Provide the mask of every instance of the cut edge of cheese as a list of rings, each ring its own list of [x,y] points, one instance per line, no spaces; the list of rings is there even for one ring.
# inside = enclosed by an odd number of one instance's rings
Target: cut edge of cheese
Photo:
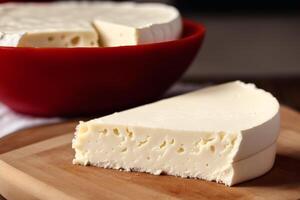
[[[145,3],[141,4],[131,3],[120,3],[124,6],[120,6],[119,8],[126,8],[128,13],[123,13],[124,17],[128,16],[131,12],[137,12],[135,17],[144,20],[143,24],[135,23],[133,19],[114,18],[105,16],[97,17],[93,20],[93,24],[96,28],[103,46],[109,47],[118,46],[123,46],[143,44],[155,43],[171,41],[179,38],[181,34],[182,30],[182,23],[180,14],[178,10],[171,6],[166,5],[157,3]],[[143,19],[145,13],[144,11],[148,11],[148,15],[151,12],[154,16],[156,11],[161,11],[157,13],[158,16],[153,17],[153,16],[149,19]],[[157,19],[157,18],[159,15],[164,16],[161,21]],[[128,38],[125,41],[124,38]]]
[[[74,32],[66,31],[58,31],[60,32],[56,32],[46,33],[47,32],[32,33],[28,32],[22,35],[22,36],[19,40],[17,46],[20,47],[34,47],[45,48],[45,47],[49,48],[51,47],[62,48],[69,47],[67,48],[84,47],[98,47],[98,37],[96,31],[72,31]]]
[[[140,28],[135,28],[113,23],[111,23],[99,20],[95,20],[93,23],[97,30],[101,42],[101,46],[109,47],[122,46],[127,46],[145,44],[165,42],[171,41],[180,38],[182,30],[182,22],[180,17],[167,24],[154,24],[148,27]],[[124,38],[128,38],[125,41]]]
[[[238,152],[240,140],[237,134],[231,134],[217,133],[215,138],[209,133],[202,133],[203,138],[199,141],[199,133],[192,134],[186,137],[186,135],[178,132],[177,134],[168,135],[163,130],[152,132],[139,128],[132,128],[124,127],[106,126],[102,130],[98,127],[88,126],[83,122],[77,128],[76,136],[73,140],[72,146],[75,150],[75,157],[72,164],[89,165],[106,168],[117,169],[123,171],[133,171],[144,172],[156,175],[165,174],[177,176],[185,178],[195,178],[218,182],[229,186],[261,176],[272,168],[274,162],[276,151],[276,142],[267,147],[261,151],[241,160],[233,161],[234,155]],[[189,143],[194,145],[185,145]]]
[[[0,46],[13,47],[26,47],[49,48],[53,47],[56,48],[64,48],[69,47],[67,48],[84,47],[99,47],[98,42],[98,36],[96,31],[92,29],[89,30],[73,30],[66,31],[68,30],[57,31],[59,30],[51,31],[45,31],[47,30],[33,32],[29,31],[13,32],[0,33]]]

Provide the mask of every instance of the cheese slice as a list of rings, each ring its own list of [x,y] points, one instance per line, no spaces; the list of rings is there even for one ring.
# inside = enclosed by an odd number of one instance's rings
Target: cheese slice
[[[29,47],[91,47],[106,46],[104,47],[134,45],[151,43],[169,41],[179,38],[182,30],[181,19],[179,11],[173,7],[162,4],[154,3],[145,3],[141,4],[129,2],[124,3],[106,2],[59,2],[55,3],[11,3],[0,5],[0,46]]]
[[[252,84],[246,84],[240,81],[236,81],[216,86],[210,87],[190,93],[149,104],[86,122],[81,122],[77,127],[73,143],[75,153],[74,164],[91,165],[102,167],[146,172],[157,175],[163,173],[176,176],[198,178],[207,180],[221,182],[229,186],[258,176],[270,169],[273,164],[275,153],[275,145],[279,130],[279,105],[277,100],[269,93],[257,88]],[[255,167],[251,167],[251,162],[255,162]]]

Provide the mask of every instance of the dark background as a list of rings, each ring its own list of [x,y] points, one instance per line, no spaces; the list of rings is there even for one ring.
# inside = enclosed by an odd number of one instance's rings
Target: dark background
[[[208,1],[186,0],[178,0],[176,1],[166,1],[179,8],[184,17],[190,18],[198,21],[204,24],[207,29],[206,39],[202,49],[195,62],[183,78],[184,82],[208,83],[213,83],[239,79],[248,82],[254,82],[260,87],[270,91],[283,103],[300,110],[300,5],[300,1],[293,0],[283,1],[260,1],[256,0],[252,1],[248,0],[244,1],[228,1],[216,0]]]

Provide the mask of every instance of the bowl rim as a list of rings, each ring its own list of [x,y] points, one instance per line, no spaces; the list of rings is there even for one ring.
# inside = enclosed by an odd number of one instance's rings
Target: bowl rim
[[[84,50],[101,50],[101,51],[117,49],[128,49],[135,48],[133,49],[161,45],[166,45],[173,44],[179,42],[183,42],[201,37],[203,37],[206,31],[206,30],[205,26],[201,23],[199,23],[189,19],[184,18],[182,19],[183,29],[182,34],[184,34],[187,28],[192,29],[188,35],[182,36],[178,39],[162,42],[134,45],[127,46],[107,47],[82,47],[68,48],[62,47],[64,48],[58,47],[18,47],[0,46],[0,51],[3,50],[25,50],[46,51],[53,51],[51,50],[60,51],[64,51],[69,50],[67,51],[73,50],[71,51]]]

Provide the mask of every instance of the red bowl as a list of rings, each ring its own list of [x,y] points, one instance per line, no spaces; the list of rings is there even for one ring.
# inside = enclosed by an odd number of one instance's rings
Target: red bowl
[[[161,96],[185,71],[191,63],[202,43],[205,32],[204,26],[184,19],[183,23],[184,29],[182,38],[174,41],[133,46],[102,48],[28,48],[0,47],[0,100],[15,111],[38,116],[74,116],[107,113],[143,104],[154,100]]]

